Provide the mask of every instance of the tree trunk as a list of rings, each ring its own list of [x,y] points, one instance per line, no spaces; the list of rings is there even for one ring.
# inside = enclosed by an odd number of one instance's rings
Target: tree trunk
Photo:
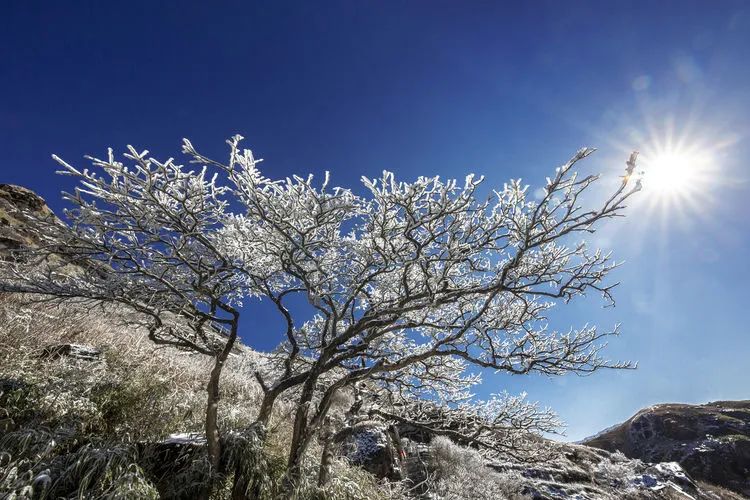
[[[291,446],[287,465],[286,480],[286,486],[290,491],[298,484],[301,471],[300,467],[303,455],[309,443],[308,415],[318,377],[317,374],[311,374],[303,386],[295,416]]]
[[[307,417],[309,402],[304,404],[297,410],[290,452],[288,460],[286,477],[287,487],[294,488],[298,483],[300,478],[302,458],[307,447],[309,440],[307,437]]]
[[[318,485],[321,489],[328,483],[331,473],[331,466],[333,459],[334,448],[333,443],[334,432],[329,418],[326,418],[326,421],[324,429],[319,438],[323,445],[321,460],[318,477]]]
[[[236,316],[230,333],[223,348],[217,355],[209,377],[209,381],[207,385],[207,404],[205,424],[205,431],[209,463],[211,468],[209,476],[210,480],[207,490],[210,493],[215,475],[220,472],[222,451],[220,430],[218,424],[218,408],[220,397],[220,377],[226,361],[233,347],[237,337],[237,320]]]
[[[325,420],[333,397],[339,388],[336,383],[327,389],[316,409],[312,419],[308,418],[316,384],[318,378],[318,374],[310,376],[303,389],[300,399],[301,403],[298,407],[295,417],[294,430],[288,463],[287,478],[289,485],[293,486],[299,479],[302,458],[313,437]]]
[[[220,398],[219,382],[224,362],[220,353],[216,358],[207,386],[207,394],[208,398],[205,425],[205,431],[207,443],[209,462],[211,466],[211,475],[216,474],[220,468],[221,453],[220,432],[218,426],[218,406]]]
[[[318,486],[322,488],[328,483],[330,476],[332,459],[333,457],[333,447],[331,444],[330,440],[326,440],[324,444],[323,452],[322,453],[318,479]]]
[[[270,419],[275,401],[278,396],[276,392],[270,391],[265,393],[260,408],[259,413],[256,419],[257,423],[267,427]]]

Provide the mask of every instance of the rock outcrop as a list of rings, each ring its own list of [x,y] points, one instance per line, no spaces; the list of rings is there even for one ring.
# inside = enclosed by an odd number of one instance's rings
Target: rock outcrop
[[[20,186],[9,184],[0,184],[0,206],[10,206],[16,209],[27,210],[34,212],[45,214],[51,213],[44,199],[29,189]]]
[[[521,477],[520,482],[524,485],[522,491],[534,500],[574,499],[578,500],[630,499],[662,499],[683,498],[704,499],[713,498],[676,463],[649,463],[628,459],[624,455],[573,444],[560,443],[552,447],[557,449],[548,459],[535,463],[517,463],[511,462],[491,464],[493,470],[503,473],[515,472]]]
[[[380,423],[366,421],[344,429],[333,435],[333,442],[338,450],[338,454],[347,458],[351,464],[360,466],[377,477],[398,480],[402,478],[401,471],[401,447],[397,437],[393,434],[393,430]]]
[[[742,500],[743,496],[693,480],[677,462],[648,463],[637,459],[631,459],[622,454],[581,445],[545,441],[538,443],[546,448],[543,458],[530,462],[511,459],[454,466],[475,467],[483,470],[476,471],[476,488],[482,489],[486,495],[480,498],[507,498],[503,491],[495,491],[498,485],[514,490],[525,500],[689,500]],[[338,432],[334,437],[338,454],[382,479],[400,480],[409,493],[409,498],[428,499],[436,498],[430,488],[430,479],[440,476],[440,452],[432,444],[394,436],[393,430],[375,422],[363,422]],[[471,496],[449,496],[443,498],[467,499]],[[466,458],[459,455],[449,459],[460,461]]]
[[[45,218],[53,216],[44,199],[32,191],[19,186],[8,184],[0,184],[0,250],[14,250],[38,243],[33,231],[34,223],[34,218]]]
[[[644,409],[625,422],[584,441],[586,445],[611,451],[620,450],[627,456],[649,462],[677,462],[694,478],[750,496],[750,401],[721,401],[703,405],[663,404]]]

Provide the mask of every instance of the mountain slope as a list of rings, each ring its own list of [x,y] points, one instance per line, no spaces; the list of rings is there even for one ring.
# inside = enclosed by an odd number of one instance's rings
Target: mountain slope
[[[651,462],[672,461],[677,462],[695,478],[725,487],[745,495],[750,495],[750,401],[720,401],[701,405],[673,404],[660,404],[642,410],[625,422],[584,441],[583,444],[611,451],[619,450],[629,457]]]

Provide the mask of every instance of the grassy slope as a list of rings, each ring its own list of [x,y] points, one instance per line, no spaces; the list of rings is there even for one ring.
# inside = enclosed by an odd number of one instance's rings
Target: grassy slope
[[[153,346],[142,331],[133,328],[116,311],[97,309],[87,311],[68,306],[58,308],[46,303],[24,304],[17,296],[0,295],[0,395],[0,494],[15,491],[22,499],[36,479],[37,487],[48,484],[55,488],[55,496],[94,498],[156,498],[155,479],[142,465],[150,461],[144,454],[148,443],[158,443],[174,433],[202,433],[205,404],[204,386],[211,363],[206,357]],[[222,380],[221,427],[226,430],[243,430],[253,422],[262,395],[251,372],[265,357],[243,347],[239,353],[232,355]],[[282,470],[290,431],[290,405],[282,401],[278,406],[263,453],[267,461],[269,479],[277,478]],[[344,498],[375,498],[388,496],[387,489],[378,488],[375,480],[359,470],[338,464],[339,469],[328,496]],[[64,358],[53,360],[38,357],[43,347],[61,343],[77,343],[95,346],[103,350],[101,362]],[[166,471],[172,476],[162,480],[172,494],[195,489],[202,479],[202,458],[199,454],[189,457],[197,466]],[[313,446],[309,467],[314,471],[317,449]],[[217,499],[227,495],[227,491],[220,490],[213,493]],[[314,488],[310,486],[304,496],[312,496]]]

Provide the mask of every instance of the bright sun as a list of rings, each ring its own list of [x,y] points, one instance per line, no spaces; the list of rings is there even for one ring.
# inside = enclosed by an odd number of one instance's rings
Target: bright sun
[[[665,194],[681,194],[692,189],[698,180],[699,161],[695,156],[679,152],[665,152],[657,155],[649,162],[643,178],[645,188],[656,193]]]
[[[688,121],[681,130],[676,130],[673,119],[666,119],[663,125],[653,118],[638,130],[632,129],[627,144],[638,144],[640,152],[637,163],[637,171],[633,172],[643,191],[636,202],[642,214],[662,224],[663,229],[676,225],[687,227],[699,220],[706,220],[721,202],[721,191],[734,183],[726,166],[728,150],[739,140],[736,135],[723,135],[712,129],[703,128],[705,124]],[[614,142],[623,155],[627,154],[626,143]]]
[[[665,223],[691,223],[698,217],[704,217],[716,203],[716,190],[721,178],[717,169],[717,156],[713,149],[696,142],[692,144],[672,144],[665,147],[645,148],[640,165],[640,179],[642,183],[644,198],[649,215],[656,216]]]
[[[671,149],[654,153],[644,159],[643,185],[646,191],[651,192],[653,196],[677,199],[683,199],[690,198],[698,192],[704,189],[710,181],[709,173],[712,162],[707,152],[696,149]]]

